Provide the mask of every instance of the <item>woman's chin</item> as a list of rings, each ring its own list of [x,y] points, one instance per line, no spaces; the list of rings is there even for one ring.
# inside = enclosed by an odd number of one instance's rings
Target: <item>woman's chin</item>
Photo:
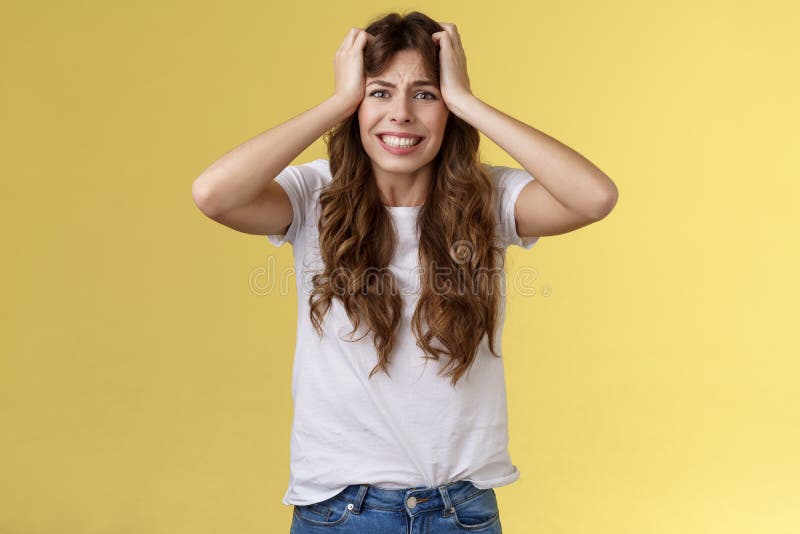
[[[407,173],[416,171],[430,163],[430,161],[417,157],[412,159],[392,158],[381,157],[377,159],[373,159],[373,164],[376,165],[386,172]]]

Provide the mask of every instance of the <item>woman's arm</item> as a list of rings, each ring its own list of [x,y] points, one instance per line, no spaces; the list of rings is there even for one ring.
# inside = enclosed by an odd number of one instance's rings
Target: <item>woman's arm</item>
[[[515,213],[518,235],[525,237],[561,234],[585,226],[604,217],[613,209],[618,197],[618,190],[613,181],[598,168],[580,154],[553,138],[495,109],[472,94],[466,67],[466,56],[455,24],[439,22],[446,29],[431,35],[440,48],[441,92],[448,108],[459,117],[482,132],[519,162],[536,179],[524,187],[516,200]]]
[[[613,208],[617,199],[617,188],[613,181],[598,168],[576,151],[544,133],[501,112],[473,95],[449,103],[458,116],[482,132],[521,164],[524,169],[530,173],[553,198],[566,208],[587,219],[598,220],[606,216]],[[517,202],[523,202],[522,194]]]
[[[192,194],[195,202],[206,215],[215,217],[256,203],[269,204],[273,199],[265,199],[264,195],[278,194],[281,186],[268,188],[274,178],[306,148],[323,134],[356,111],[364,96],[365,80],[363,61],[363,49],[371,36],[359,28],[351,28],[336,53],[334,60],[335,90],[333,95],[313,108],[241,144],[218,159],[195,180],[192,186]],[[276,227],[273,221],[258,220],[245,225],[249,227]],[[289,203],[287,196],[282,193],[282,199]],[[258,206],[248,212],[258,212]]]
[[[266,131],[236,147],[218,159],[195,180],[192,187],[192,195],[197,206],[208,216],[216,216],[247,205],[255,201],[279,173],[287,166],[304,150],[325,132],[352,113],[351,107],[333,95],[318,105]]]

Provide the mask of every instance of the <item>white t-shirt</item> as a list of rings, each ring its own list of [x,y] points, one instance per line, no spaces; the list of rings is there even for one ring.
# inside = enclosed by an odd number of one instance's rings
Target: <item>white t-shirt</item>
[[[481,489],[509,485],[521,475],[508,454],[508,420],[503,359],[491,355],[485,335],[471,369],[452,388],[450,376],[436,375],[448,359],[424,360],[410,326],[421,286],[418,255],[418,234],[414,226],[421,207],[387,207],[400,237],[390,268],[404,301],[403,316],[390,360],[390,377],[379,370],[371,379],[367,376],[378,361],[371,334],[356,342],[346,341],[353,327],[340,301],[334,298],[322,324],[325,333],[321,339],[311,324],[308,299],[312,288],[311,276],[322,270],[317,227],[320,189],[332,180],[327,159],[318,159],[306,164],[287,166],[275,179],[289,195],[294,215],[286,234],[266,236],[274,244],[292,243],[298,296],[297,334],[292,381],[294,412],[290,444],[290,481],[282,502],[287,505],[305,505],[325,500],[352,484],[370,484],[381,488],[434,487],[457,480],[467,479]],[[497,186],[498,234],[504,248],[511,244],[530,249],[539,238],[520,238],[516,232],[514,205],[521,188],[535,178],[522,169],[487,165]],[[501,301],[495,348],[499,355],[505,314],[505,271],[500,275]],[[351,339],[358,339],[367,331],[363,323]]]

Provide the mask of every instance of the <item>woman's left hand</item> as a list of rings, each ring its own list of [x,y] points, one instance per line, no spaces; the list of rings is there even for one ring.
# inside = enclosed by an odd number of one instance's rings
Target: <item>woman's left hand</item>
[[[447,107],[452,110],[456,103],[473,96],[471,92],[467,71],[466,58],[457,29],[455,24],[438,22],[446,30],[433,33],[432,37],[439,46],[440,74],[440,91]]]

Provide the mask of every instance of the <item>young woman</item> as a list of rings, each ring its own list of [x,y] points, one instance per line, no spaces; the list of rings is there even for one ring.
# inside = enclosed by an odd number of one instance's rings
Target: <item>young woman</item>
[[[292,387],[294,415],[291,439],[291,477],[282,503],[293,506],[292,534],[319,532],[390,533],[502,532],[494,488],[514,482],[520,474],[509,458],[504,369],[498,350],[505,314],[504,254],[510,244],[530,249],[540,236],[561,234],[600,220],[614,207],[618,190],[605,174],[570,148],[489,106],[471,93],[463,50],[456,27],[415,12],[403,16],[394,12],[348,33],[335,56],[335,93],[321,104],[242,144],[211,165],[194,183],[193,196],[200,209],[214,220],[245,233],[267,235],[273,244],[292,243],[296,268],[299,312]],[[520,163],[524,169],[483,164],[478,159],[480,130]],[[324,133],[329,157],[295,166],[289,163]]]

